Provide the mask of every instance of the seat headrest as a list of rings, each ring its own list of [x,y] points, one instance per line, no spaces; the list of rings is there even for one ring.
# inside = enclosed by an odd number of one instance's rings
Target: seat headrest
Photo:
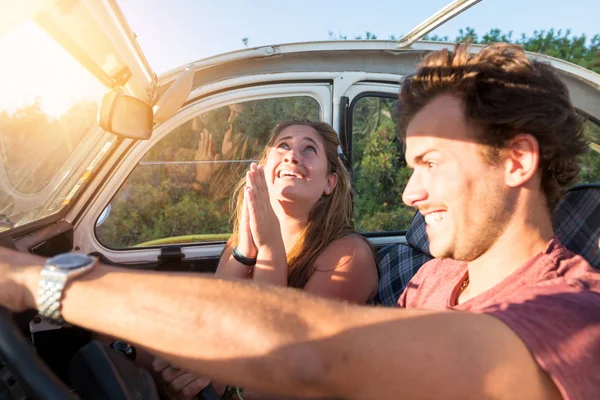
[[[406,234],[406,239],[409,244],[413,247],[426,255],[431,257],[429,250],[429,244],[428,237],[426,231],[426,225],[424,217],[421,213],[417,211],[414,215],[408,230]]]
[[[570,250],[575,253],[580,255],[588,261],[592,267],[600,269],[600,184],[589,184],[575,186],[568,191],[558,203],[553,213],[552,221],[555,233],[562,243]]]

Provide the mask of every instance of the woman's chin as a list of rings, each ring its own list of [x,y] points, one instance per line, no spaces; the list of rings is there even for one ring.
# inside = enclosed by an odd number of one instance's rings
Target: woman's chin
[[[280,202],[296,203],[309,204],[314,204],[319,199],[314,197],[299,188],[291,187],[285,187],[279,194],[278,198]]]

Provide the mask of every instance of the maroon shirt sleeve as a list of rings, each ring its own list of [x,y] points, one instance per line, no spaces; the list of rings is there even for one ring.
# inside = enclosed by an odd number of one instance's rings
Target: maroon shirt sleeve
[[[596,288],[589,288],[585,281],[566,278],[558,278],[521,290],[517,296],[505,303],[501,303],[479,310],[496,317],[504,322],[523,340],[538,363],[547,373],[556,385],[565,399],[600,399],[600,294]]]

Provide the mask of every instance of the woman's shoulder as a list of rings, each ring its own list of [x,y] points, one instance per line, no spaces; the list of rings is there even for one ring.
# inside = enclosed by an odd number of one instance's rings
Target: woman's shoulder
[[[334,246],[341,247],[347,247],[360,249],[364,249],[372,251],[368,241],[366,238],[357,233],[350,233],[342,237],[336,239],[331,242],[327,248]]]
[[[361,265],[368,264],[375,264],[375,256],[371,247],[366,238],[354,233],[351,233],[334,240],[324,249],[315,262],[315,267],[319,270],[319,266],[323,264],[330,265],[338,260],[338,266],[342,266],[349,263],[353,264],[353,261],[360,261]]]
[[[364,303],[373,297],[377,290],[379,275],[375,257],[371,247],[365,239],[355,234],[350,234],[332,241],[319,256],[313,265],[314,272],[304,289],[310,292],[327,297],[360,303]]]

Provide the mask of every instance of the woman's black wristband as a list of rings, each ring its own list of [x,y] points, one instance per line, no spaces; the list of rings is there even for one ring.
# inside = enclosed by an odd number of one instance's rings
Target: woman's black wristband
[[[254,266],[256,263],[257,259],[255,258],[248,258],[241,254],[236,245],[233,249],[232,256],[233,254],[234,259],[243,264],[247,266]]]

